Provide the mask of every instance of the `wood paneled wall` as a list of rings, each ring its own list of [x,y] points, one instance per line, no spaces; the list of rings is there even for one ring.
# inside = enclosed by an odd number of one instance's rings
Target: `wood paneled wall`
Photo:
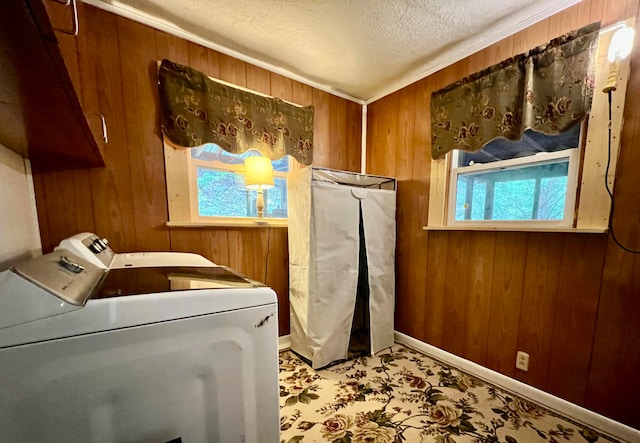
[[[564,234],[560,233],[423,231],[421,227],[427,224],[430,168],[430,93],[456,80],[588,23],[601,20],[603,26],[638,14],[638,0],[585,0],[575,6],[541,22],[368,106],[367,172],[399,177],[396,329],[402,332],[640,429],[640,415],[635,406],[640,392],[640,259],[619,249],[606,234]],[[638,37],[632,57],[632,76],[628,91],[622,146],[615,187],[616,209],[614,220],[617,236],[632,248],[640,249],[640,174],[636,171],[640,160],[640,121],[635,106],[640,100],[640,72],[633,69],[640,64],[640,42]],[[530,367],[528,372],[514,370],[517,349],[530,353]]]
[[[274,288],[278,294],[280,335],[289,334],[287,229],[283,228],[167,228],[168,213],[163,151],[159,122],[156,61],[165,58],[194,67],[216,78],[303,105],[313,105],[315,109],[314,150],[314,165],[353,171],[360,170],[362,109],[359,104],[337,97],[290,79],[79,2],[82,44],[78,44],[80,65],[95,68],[95,82],[83,83],[83,89],[98,91],[100,108],[107,121],[110,139],[105,152],[106,167],[56,172],[34,171],[37,207],[44,253],[48,252],[62,239],[77,232],[88,231],[107,237],[116,251],[186,251],[199,253],[219,264],[227,265]]]

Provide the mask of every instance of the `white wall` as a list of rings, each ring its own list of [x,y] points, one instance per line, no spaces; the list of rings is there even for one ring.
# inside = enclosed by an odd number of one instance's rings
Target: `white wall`
[[[19,261],[41,254],[41,247],[32,177],[29,162],[14,152],[0,145],[0,271],[4,270]]]

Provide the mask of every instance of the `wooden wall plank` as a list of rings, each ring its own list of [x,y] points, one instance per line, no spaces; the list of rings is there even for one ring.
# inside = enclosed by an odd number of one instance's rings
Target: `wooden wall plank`
[[[345,117],[346,123],[346,137],[345,144],[347,152],[346,156],[344,169],[348,171],[361,172],[362,135],[362,106],[359,104],[351,101],[347,101],[346,106],[346,113]]]
[[[545,19],[521,31],[514,35],[513,45],[514,55],[522,53],[540,45],[550,40],[549,32],[550,30],[550,19]]]
[[[591,2],[587,1],[583,1],[561,12],[549,18],[549,32],[550,38],[554,38],[563,34],[571,30],[577,29],[590,23],[591,9]]]
[[[455,82],[460,80],[465,77],[466,72],[464,72],[463,67],[456,63],[445,68],[437,72],[432,76],[434,84],[434,91],[437,91]]]
[[[42,240],[43,252],[49,252],[63,239],[80,232],[92,232],[96,230],[91,189],[90,177],[86,170],[74,170],[61,172],[57,171],[40,173],[36,169],[35,174],[39,174],[42,185],[45,190],[44,194],[36,195],[37,198],[44,195],[46,199],[46,204],[49,238]],[[83,202],[79,207],[74,209],[70,202]],[[56,217],[51,216],[52,212],[56,213]]]
[[[348,152],[349,148],[346,143],[346,101],[336,96],[331,96],[329,104],[330,114],[330,119],[329,123],[330,129],[330,146],[339,146],[342,148],[332,150],[329,168],[340,169],[339,165],[344,164],[348,162]]]
[[[313,88],[300,82],[294,81],[292,84],[292,101],[297,104],[301,106],[309,106],[313,105]]]
[[[595,334],[586,395],[586,405],[610,417],[614,417],[635,427],[640,427],[638,415],[628,411],[628,401],[634,401],[631,396],[638,393],[638,384],[636,380],[640,362],[627,366],[631,354],[637,355],[640,348],[640,334],[637,319],[640,314],[640,304],[637,296],[640,292],[640,280],[633,274],[638,259],[632,260],[610,240],[608,244],[598,310]],[[635,376],[631,375],[630,371],[635,371]]]
[[[499,42],[484,49],[485,59],[488,67],[489,66],[496,64],[513,56],[515,52],[514,51],[514,38],[515,37],[511,36],[504,39]]]
[[[290,79],[277,74],[271,73],[271,90],[270,94],[275,97],[279,98],[286,101],[291,101],[293,96],[293,81]]]
[[[595,324],[606,242],[606,235],[571,235],[565,236],[558,294],[553,329],[553,339],[550,354],[548,373],[547,388],[550,392],[576,403],[580,404],[584,403]]]
[[[133,226],[136,236],[135,249],[141,251],[166,250],[170,247],[168,229],[165,225],[168,217],[162,141],[159,133],[158,100],[158,90],[150,85],[157,85],[157,63],[156,32],[150,28],[118,16],[117,23],[121,73],[123,79],[122,88],[124,107],[120,112],[124,110],[127,147],[129,154],[130,186],[137,191],[131,194],[135,214]]]
[[[98,106],[106,121],[109,139],[103,152],[106,167],[91,170],[91,176],[94,210],[96,216],[95,233],[108,238],[119,252],[136,250],[136,239],[133,227],[134,221],[134,209],[131,194],[130,168],[128,160],[129,152],[126,145],[125,116],[121,111],[124,106],[120,65],[120,51],[117,37],[118,33],[116,17],[103,11],[82,4],[86,24],[95,31],[87,35],[87,48],[91,54],[81,54],[82,58],[91,57],[95,65],[95,84],[99,85]]]
[[[451,320],[445,317],[445,307],[449,302],[445,295],[445,290],[448,285],[446,270],[447,268],[447,258],[449,255],[449,242],[450,236],[448,232],[443,232],[433,231],[428,233],[428,253],[426,286],[424,296],[426,300],[424,327],[425,332],[423,340],[439,348],[444,348],[444,324]],[[399,323],[397,327],[402,330],[407,327],[398,317]],[[408,296],[405,294],[399,294],[398,299],[403,300]],[[414,297],[419,298],[421,294],[415,294]]]
[[[287,230],[282,228],[269,229],[269,235],[270,239],[268,245],[267,252],[268,259],[266,265],[267,274],[266,279],[267,284],[276,291],[278,298],[279,320],[279,330],[281,335],[288,334],[289,330],[290,311],[289,304],[289,292],[288,241]]]
[[[226,266],[229,265],[229,252],[227,230],[223,228],[208,228],[206,229],[202,229],[201,236],[203,244],[203,255],[213,261],[214,263]]]
[[[366,161],[365,165],[366,173],[378,169],[377,163],[380,158],[381,146],[379,134],[384,124],[384,120],[380,114],[384,107],[384,98],[367,105],[366,145]]]
[[[635,16],[638,11],[638,0],[604,0],[599,3],[603,3],[603,12],[601,18],[603,27],[613,24],[620,20]],[[593,3],[596,0],[592,0]]]
[[[181,228],[172,228],[170,232],[171,238],[171,250],[179,252],[188,252],[195,253],[206,256],[206,252],[203,247],[203,243],[201,233],[201,229]]]
[[[228,56],[224,54],[218,54],[219,79],[239,86],[246,87],[246,64],[241,61]]]
[[[412,141],[414,137],[416,106],[417,86],[415,83],[398,92],[398,120],[396,138],[397,140],[395,149],[387,149],[391,154],[395,154],[394,164],[396,172],[395,177],[399,180],[407,180],[412,177],[413,173],[412,167],[414,150]],[[402,206],[401,209],[406,209]]]
[[[550,234],[530,233],[528,238],[525,273],[518,338],[518,349],[528,353],[530,357],[529,372],[517,371],[515,375],[517,379],[536,386],[544,386],[547,379],[556,302],[558,291],[564,234]]]
[[[368,150],[371,146],[371,155],[368,155],[372,162],[367,161],[367,173],[388,176],[395,176],[396,169],[395,164],[396,160],[395,147],[397,136],[397,127],[399,120],[398,116],[399,108],[399,94],[393,94],[376,101],[368,107],[368,113],[374,113],[370,118],[374,118],[377,124],[372,126],[370,131],[367,136]]]
[[[486,366],[508,376],[513,376],[518,342],[518,332],[524,282],[525,266],[528,237],[526,233],[505,233],[497,233],[494,260],[494,270],[492,283],[491,304],[487,345],[487,355]]]
[[[253,237],[250,232],[246,233],[245,231],[250,231],[252,228],[236,228],[227,230],[229,249],[229,266],[234,269],[254,279],[253,273],[254,269],[254,254],[244,254],[245,248],[250,249],[253,243]]]
[[[44,174],[37,170],[36,165],[32,165],[32,174],[34,186],[34,191],[36,203],[36,209],[43,253],[51,252],[56,245],[53,242],[51,231],[51,223],[49,220],[49,209],[47,205],[48,202]]]
[[[428,234],[422,228],[426,223],[428,215],[428,182],[430,174],[430,142],[431,130],[430,125],[424,123],[429,121],[430,112],[429,107],[432,82],[427,80],[417,83],[415,93],[415,111],[412,144],[413,155],[412,164],[408,165],[411,171],[410,179],[404,182],[408,188],[411,197],[408,203],[412,209],[407,218],[406,228],[397,234],[408,238],[408,252],[407,259],[403,265],[413,270],[407,277],[409,287],[410,300],[417,314],[415,320],[415,331],[419,335],[425,331],[427,315],[426,299],[421,295],[426,293],[427,287],[427,273],[415,271],[427,269],[428,251]]]
[[[484,69],[490,66],[486,61],[486,55],[485,51],[479,51],[461,60],[456,64],[459,68],[463,76],[467,76]]]
[[[441,263],[446,263],[444,272],[446,281],[443,294],[445,300],[443,314],[442,348],[457,355],[464,355],[464,341],[467,317],[466,301],[469,284],[468,267],[471,259],[469,251],[469,241],[474,234],[467,232],[458,231],[449,233],[447,261],[442,260]]]
[[[261,228],[246,230],[243,234],[243,238],[247,239],[251,244],[253,248],[253,270],[251,273],[252,278],[263,283],[266,283],[268,270],[268,263],[270,252],[271,228],[267,227],[265,228]]]
[[[393,148],[397,147],[398,137],[398,133],[397,128],[400,122],[399,116],[400,98],[400,94],[394,94],[389,97],[390,104],[388,108],[388,113],[386,117],[388,124],[384,131],[381,135],[382,151],[384,153],[382,163],[378,165],[378,170],[370,172],[382,175],[396,177],[396,156]]]
[[[190,60],[190,45],[195,45],[180,38],[160,31],[156,31],[156,48],[158,60],[167,59],[173,62],[185,65],[188,65]]]
[[[269,71],[263,69],[252,65],[246,65],[247,84],[247,88],[264,94],[271,95],[272,93],[271,80],[271,76]]]
[[[463,348],[462,356],[479,364],[486,366],[488,339],[492,297],[492,282],[494,270],[494,257],[496,246],[496,233],[488,232],[482,232],[470,237],[469,254],[469,260],[467,270],[469,277],[469,285],[467,291],[465,322]]]
[[[208,75],[210,71],[209,64],[208,54],[209,50],[202,46],[191,42],[187,42],[188,52],[188,63],[187,65]]]
[[[399,170],[400,174],[396,175],[398,186],[396,197],[396,218],[397,232],[407,233],[411,221],[413,190],[411,179],[412,172],[411,167],[413,159],[413,148],[410,143],[414,136],[416,104],[416,86],[413,85],[402,90],[399,95],[399,112],[396,138],[402,143],[395,149],[387,149],[396,155],[395,163],[400,165]],[[396,241],[396,288],[399,293],[411,293],[413,266],[410,247],[411,236],[405,235],[398,235]],[[406,333],[413,335],[422,332],[424,319],[424,303],[416,303],[416,298],[410,297],[409,301],[412,306],[407,306],[403,313],[404,317],[403,321],[412,326]]]
[[[314,89],[313,94],[314,118],[314,144],[313,165],[321,167],[331,167],[332,163],[331,158],[332,151],[330,145],[331,136],[330,119],[330,95],[326,92]]]
[[[221,64],[220,59],[222,54],[212,50],[208,51],[209,70],[209,76],[214,77],[212,78],[220,79],[220,66]]]

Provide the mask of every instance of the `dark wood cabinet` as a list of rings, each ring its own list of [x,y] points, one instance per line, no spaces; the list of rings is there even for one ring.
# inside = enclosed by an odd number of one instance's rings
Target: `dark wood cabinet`
[[[97,93],[90,58],[77,56],[85,44],[85,36],[81,31],[74,35],[75,22],[73,4],[66,5],[55,0],[8,0],[0,3],[0,143],[26,157],[30,158],[35,167],[41,170],[104,166],[103,153],[104,145],[103,122],[98,107]]]

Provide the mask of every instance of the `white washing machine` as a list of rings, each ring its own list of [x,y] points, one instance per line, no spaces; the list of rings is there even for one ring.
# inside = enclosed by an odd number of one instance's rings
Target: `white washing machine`
[[[277,338],[277,299],[273,290],[221,266],[213,265],[199,266],[171,263],[166,255],[162,265],[101,268],[64,248],[28,261],[0,274],[0,441],[16,442],[279,442]]]

